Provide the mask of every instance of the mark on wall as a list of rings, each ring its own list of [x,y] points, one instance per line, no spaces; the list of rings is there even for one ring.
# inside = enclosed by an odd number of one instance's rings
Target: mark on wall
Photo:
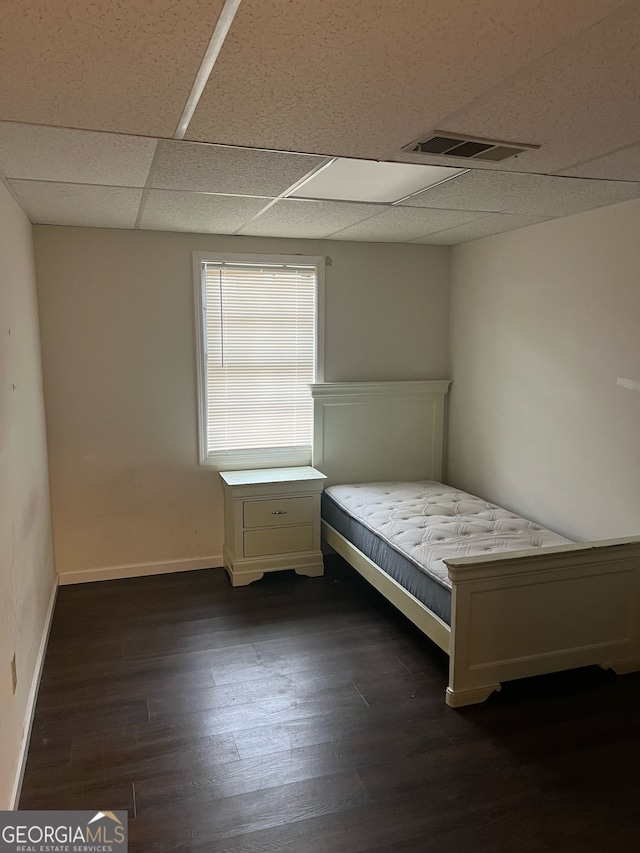
[[[617,385],[630,390],[634,390],[640,392],[640,381],[636,381],[628,379],[622,378],[617,378]]]

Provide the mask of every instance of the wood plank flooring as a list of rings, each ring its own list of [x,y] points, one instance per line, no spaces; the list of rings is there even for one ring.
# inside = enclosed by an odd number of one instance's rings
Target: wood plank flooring
[[[280,853],[421,853],[425,851],[506,853],[636,851],[640,850],[640,675],[617,677],[592,668],[508,684],[484,705],[455,711],[444,706],[448,659],[336,558],[324,578],[312,579],[277,573],[249,587],[232,589],[222,569],[64,587],[60,589],[35,717],[20,809],[128,809],[131,853]]]

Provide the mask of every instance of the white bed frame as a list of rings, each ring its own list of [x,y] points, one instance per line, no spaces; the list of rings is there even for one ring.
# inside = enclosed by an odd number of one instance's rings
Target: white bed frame
[[[450,627],[323,520],[323,539],[418,627],[450,656],[450,676],[445,700],[452,708],[482,702],[506,680],[595,664],[622,674],[640,669],[640,536],[530,550],[445,560],[452,584],[452,618]],[[433,479],[442,480],[444,405],[448,381],[317,384],[311,387],[314,400],[314,466],[328,476],[327,484]]]

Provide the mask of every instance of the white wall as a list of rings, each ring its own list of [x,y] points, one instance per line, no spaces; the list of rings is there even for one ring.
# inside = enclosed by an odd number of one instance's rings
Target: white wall
[[[640,534],[640,393],[617,385],[618,377],[640,383],[640,202],[636,200],[463,245],[453,249],[451,307],[453,382],[450,401],[449,478],[452,483],[504,505],[579,540]]]
[[[221,484],[214,469],[198,466],[192,260],[193,250],[299,253],[331,257],[326,273],[325,381],[444,378],[448,367],[448,314],[449,248],[235,237],[37,226],[35,233],[57,566],[63,577],[88,570],[128,566],[127,573],[146,570],[139,564],[196,565],[220,565],[223,541]]]
[[[29,722],[29,705],[39,663],[38,656],[46,629],[48,612],[55,586],[40,353],[31,225],[4,186],[0,182],[0,809],[10,809]],[[15,652],[18,681],[15,696],[11,690],[10,661]]]

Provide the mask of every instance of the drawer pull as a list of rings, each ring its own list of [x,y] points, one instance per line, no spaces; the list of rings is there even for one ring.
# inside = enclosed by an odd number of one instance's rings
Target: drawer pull
[[[274,515],[282,515],[287,514],[287,511],[285,510],[276,510],[272,511],[273,516]]]

